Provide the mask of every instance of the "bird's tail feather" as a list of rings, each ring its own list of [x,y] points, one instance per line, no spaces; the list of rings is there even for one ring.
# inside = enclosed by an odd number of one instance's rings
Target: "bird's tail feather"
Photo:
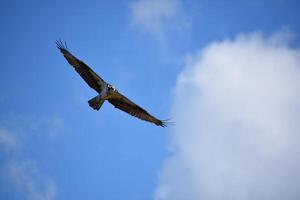
[[[103,104],[105,100],[102,99],[98,96],[97,96],[93,98],[88,101],[90,107],[91,107],[95,110],[99,110]]]

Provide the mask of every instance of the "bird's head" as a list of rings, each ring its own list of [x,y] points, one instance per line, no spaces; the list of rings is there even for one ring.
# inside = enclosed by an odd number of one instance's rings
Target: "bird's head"
[[[109,89],[107,89],[108,93],[112,93],[116,91],[117,91],[114,86],[113,86],[109,84],[108,84],[107,88]]]

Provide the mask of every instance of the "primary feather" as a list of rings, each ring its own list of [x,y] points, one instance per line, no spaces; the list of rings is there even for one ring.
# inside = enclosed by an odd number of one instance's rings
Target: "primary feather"
[[[106,82],[99,76],[87,65],[85,63],[78,59],[70,53],[67,49],[66,44],[62,44],[64,43],[61,41],[57,41],[56,43],[58,48],[71,66],[75,67],[74,68],[85,81],[88,85],[99,93],[101,92]]]

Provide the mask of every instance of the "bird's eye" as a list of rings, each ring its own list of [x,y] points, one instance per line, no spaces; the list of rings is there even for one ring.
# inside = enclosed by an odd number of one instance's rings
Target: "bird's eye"
[[[110,86],[108,88],[109,91],[114,91],[115,90],[114,87]]]

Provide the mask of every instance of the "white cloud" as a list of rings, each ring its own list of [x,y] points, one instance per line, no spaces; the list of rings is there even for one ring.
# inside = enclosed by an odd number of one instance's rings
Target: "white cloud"
[[[0,127],[0,147],[2,147],[6,151],[11,152],[9,151],[13,151],[15,150],[17,146],[17,142],[16,138],[5,129]]]
[[[282,32],[266,39],[259,34],[241,35],[233,40],[227,40],[213,43],[197,54],[189,57],[185,69],[179,76],[174,92],[173,114],[176,124],[171,132],[172,155],[167,159],[161,172],[161,178],[155,194],[155,199],[160,200],[196,200],[200,199],[211,200],[261,200],[300,199],[300,122],[300,50],[289,47],[287,34]]]
[[[7,123],[7,126],[11,129],[4,128],[4,124],[0,124],[0,155],[1,159],[0,166],[0,179],[5,183],[7,188],[10,188],[13,192],[11,197],[16,196],[17,199],[40,200],[51,200],[55,198],[56,192],[56,186],[53,180],[42,172],[39,168],[36,160],[22,155],[22,151],[26,148],[26,137],[36,137],[35,133],[46,133],[43,137],[56,137],[58,133],[64,125],[62,119],[58,117],[49,118],[39,118],[39,120],[34,121],[30,121],[28,116],[22,120],[23,116],[18,116],[18,125],[11,123]]]
[[[179,0],[139,0],[131,3],[132,19],[132,23],[133,25],[153,34],[160,40],[164,40],[164,34],[167,29],[181,29],[182,26],[184,26],[184,22],[183,18],[181,5]]]
[[[6,164],[4,171],[10,183],[14,186],[16,190],[22,193],[23,195],[22,199],[35,200],[50,200],[54,199],[56,192],[56,187],[53,181],[48,177],[42,174],[39,170],[36,165],[33,161],[27,161],[23,162],[14,160]]]
[[[65,128],[65,125],[63,120],[61,117],[54,115],[50,117],[34,117],[31,119],[25,121],[29,121],[27,124],[30,131],[35,132],[39,134],[44,134],[48,136],[53,139],[57,138],[58,134]]]

